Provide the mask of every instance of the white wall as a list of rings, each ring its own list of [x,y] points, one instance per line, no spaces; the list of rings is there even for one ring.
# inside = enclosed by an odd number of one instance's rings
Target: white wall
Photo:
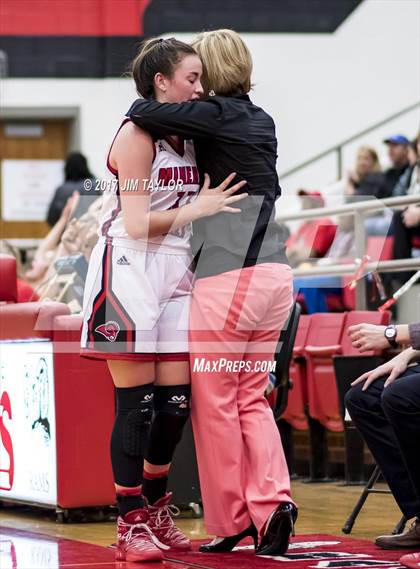
[[[334,34],[305,35],[289,34],[246,34],[242,35],[253,53],[255,87],[252,97],[257,104],[262,106],[275,118],[279,143],[279,173],[286,170],[420,99],[420,2],[416,0],[365,0]],[[64,106],[79,107],[81,112],[80,136],[81,150],[87,154],[93,171],[99,176],[103,175],[105,154],[121,117],[136,95],[130,79],[78,80],[44,80],[8,79],[3,81],[0,89],[1,105],[5,107]],[[282,184],[285,194],[293,194],[298,186],[321,187],[335,178],[335,168],[333,156],[297,175],[286,179]],[[384,136],[400,131],[413,138],[419,126],[419,109],[359,141],[375,145],[384,157],[385,150],[380,144]],[[352,164],[358,142],[347,148],[344,157],[346,166]],[[191,36],[184,34],[175,34],[181,39],[189,40]]]
[[[13,79],[3,80],[0,92],[2,107],[26,107],[30,109],[38,107],[78,107],[80,111],[80,150],[87,155],[91,169],[98,176],[103,176],[105,172],[105,161],[108,148],[122,117],[136,97],[134,85],[128,78],[120,79]]]

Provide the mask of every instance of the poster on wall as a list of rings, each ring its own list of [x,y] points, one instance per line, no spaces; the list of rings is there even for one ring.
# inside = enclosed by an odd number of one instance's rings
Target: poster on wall
[[[48,207],[56,189],[64,181],[64,160],[16,160],[1,160],[2,216],[3,221],[45,221]]]
[[[48,341],[31,341],[29,342],[0,342],[0,498],[20,500],[55,506],[57,502],[56,461],[56,442],[52,344]]]

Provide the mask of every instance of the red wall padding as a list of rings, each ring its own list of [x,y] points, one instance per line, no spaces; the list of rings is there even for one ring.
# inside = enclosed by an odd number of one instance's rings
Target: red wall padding
[[[130,36],[143,35],[143,16],[146,9],[151,0],[68,0],[64,1],[40,0],[0,0],[0,35],[12,36],[21,35],[26,36]]]

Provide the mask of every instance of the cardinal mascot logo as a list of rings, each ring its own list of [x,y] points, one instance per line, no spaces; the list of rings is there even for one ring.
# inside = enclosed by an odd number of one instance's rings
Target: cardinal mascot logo
[[[111,342],[116,342],[117,336],[120,331],[120,327],[118,323],[114,321],[109,321],[97,327],[95,331],[103,335],[107,340]]]

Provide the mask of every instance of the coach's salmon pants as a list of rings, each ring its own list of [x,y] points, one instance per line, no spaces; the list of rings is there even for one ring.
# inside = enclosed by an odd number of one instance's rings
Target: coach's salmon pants
[[[207,532],[223,537],[236,534],[247,528],[252,520],[259,531],[280,502],[291,502],[289,474],[278,430],[271,410],[264,396],[268,375],[267,365],[272,362],[280,332],[289,314],[292,302],[292,271],[288,265],[274,263],[267,263],[196,280],[190,315],[190,350],[192,381],[192,417]]]

